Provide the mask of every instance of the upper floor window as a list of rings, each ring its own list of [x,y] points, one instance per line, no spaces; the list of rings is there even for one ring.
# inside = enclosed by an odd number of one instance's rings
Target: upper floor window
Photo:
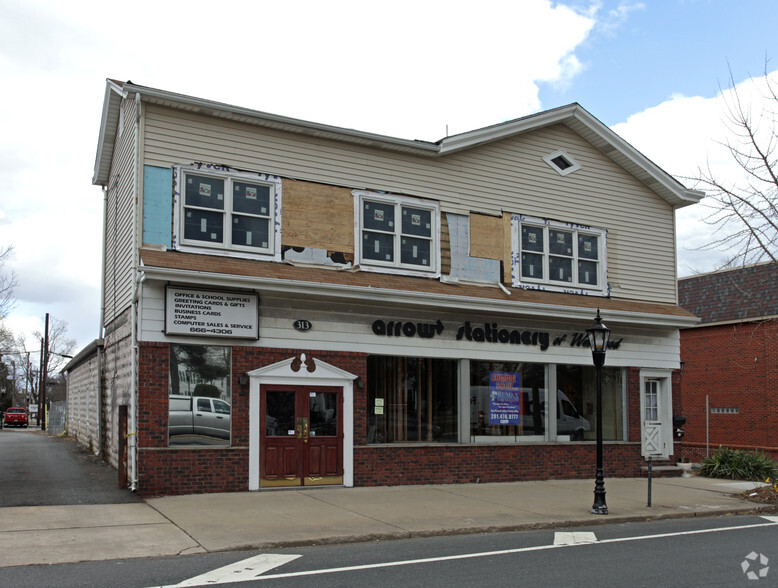
[[[358,262],[363,269],[375,269],[435,277],[439,276],[440,212],[438,203],[414,198],[402,197],[355,190],[355,238]]]
[[[606,231],[586,226],[558,222],[518,215],[512,215],[512,273],[514,286],[562,291],[582,291],[607,295],[606,240]]]
[[[223,166],[196,165],[177,168],[175,194],[177,199],[175,244],[184,250],[188,245],[278,258],[280,254],[280,204],[281,184],[280,177],[233,171]]]

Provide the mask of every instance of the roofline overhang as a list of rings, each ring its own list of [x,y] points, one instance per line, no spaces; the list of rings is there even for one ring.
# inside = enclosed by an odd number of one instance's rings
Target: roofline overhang
[[[121,99],[128,97],[121,85],[110,79],[106,81],[106,86],[96,156],[92,181],[93,185],[107,186],[111,160],[117,135],[117,129],[121,104]]]
[[[592,308],[543,304],[506,300],[496,300],[444,294],[337,284],[322,282],[302,281],[250,276],[228,275],[218,273],[147,266],[142,266],[140,281],[155,280],[224,288],[257,289],[280,294],[312,295],[331,299],[352,300],[360,302],[371,301],[379,305],[400,305],[418,308],[442,308],[460,311],[464,308],[476,312],[537,318],[549,318],[549,307],[553,308],[553,318],[592,322]],[[608,323],[636,325],[666,328],[688,328],[696,325],[700,320],[696,317],[686,317],[647,312],[640,312],[608,309]]]
[[[128,82],[122,84],[109,79],[107,83],[93,181],[97,185],[107,185],[121,99],[139,93],[143,101],[215,117],[293,133],[426,157],[440,157],[491,142],[556,124],[565,124],[571,128],[580,127],[577,131],[605,154],[655,191],[675,208],[697,203],[705,196],[703,192],[686,188],[621,138],[577,103],[444,138],[436,142],[403,139],[296,119],[143,86],[139,86]]]

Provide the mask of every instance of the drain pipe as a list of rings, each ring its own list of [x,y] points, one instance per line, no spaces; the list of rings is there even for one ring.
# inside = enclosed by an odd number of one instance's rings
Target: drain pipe
[[[102,457],[103,449],[102,445],[103,441],[103,420],[102,416],[103,404],[102,374],[103,354],[103,335],[105,311],[105,291],[106,269],[106,249],[105,245],[102,249],[101,271],[102,275],[101,284],[102,284],[101,291],[100,310],[97,343],[97,369],[96,380],[97,402],[97,447],[96,456]],[[108,191],[110,188],[110,178],[107,186],[103,186],[103,240],[106,244],[107,217],[108,211]]]
[[[137,492],[138,477],[137,472],[137,398],[138,394],[137,367],[137,355],[138,351],[136,322],[137,318],[138,290],[138,247],[137,243],[138,223],[140,146],[141,96],[137,91],[135,97],[136,108],[135,125],[135,159],[133,184],[132,243],[132,253],[133,257],[132,266],[131,325],[131,365],[130,404],[128,430],[128,437],[130,452],[130,489],[133,493]]]

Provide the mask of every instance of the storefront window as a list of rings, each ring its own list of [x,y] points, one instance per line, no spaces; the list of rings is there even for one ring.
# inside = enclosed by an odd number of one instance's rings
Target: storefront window
[[[179,345],[171,345],[170,352],[169,395],[169,445],[229,445],[231,429],[231,393],[230,384],[231,362],[231,348],[219,346]]]
[[[370,444],[401,442],[458,442],[457,396],[457,361],[426,358],[368,356],[368,424],[367,439]]]
[[[558,411],[557,429],[558,435],[569,435],[574,439],[596,440],[596,372],[594,366],[558,365],[557,370],[558,393],[560,406]],[[619,368],[602,367],[603,440],[624,440],[624,398],[623,371]]]
[[[470,361],[470,404],[471,408],[470,423],[472,436],[510,437],[543,436],[545,431],[545,406],[547,394],[545,379],[545,366],[541,364],[510,362],[490,362]]]

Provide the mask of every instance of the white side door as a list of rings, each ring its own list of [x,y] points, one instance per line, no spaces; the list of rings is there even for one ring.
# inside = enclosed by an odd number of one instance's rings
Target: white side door
[[[642,383],[641,398],[642,436],[642,454],[645,458],[652,457],[666,459],[672,451],[672,438],[667,435],[671,432],[669,414],[671,401],[669,397],[669,378],[646,377],[641,379]]]

